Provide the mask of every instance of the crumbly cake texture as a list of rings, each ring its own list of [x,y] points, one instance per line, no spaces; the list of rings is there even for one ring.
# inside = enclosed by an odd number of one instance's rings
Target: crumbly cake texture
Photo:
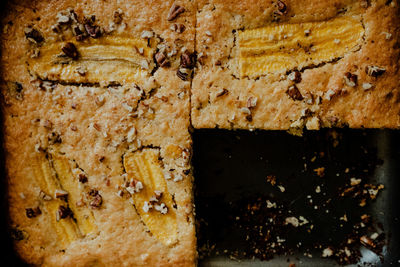
[[[10,218],[16,250],[25,261],[33,265],[58,266],[190,266],[196,263],[196,244],[193,213],[192,176],[190,165],[191,143],[189,132],[190,94],[190,65],[187,61],[194,49],[194,4],[189,1],[58,1],[17,1],[10,4],[3,23],[1,47],[2,103],[4,141],[9,188]],[[118,51],[131,57],[122,59]]]
[[[192,105],[191,120],[195,128],[279,129],[299,133],[301,128],[316,129],[323,127],[348,126],[352,128],[398,128],[400,124],[400,91],[398,75],[399,47],[399,1],[322,1],[318,0],[302,1],[239,1],[199,0],[196,21],[196,50],[198,58],[197,67],[192,86]]]

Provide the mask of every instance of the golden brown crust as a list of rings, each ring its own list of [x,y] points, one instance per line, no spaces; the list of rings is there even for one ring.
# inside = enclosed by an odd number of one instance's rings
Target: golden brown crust
[[[105,266],[113,265],[186,266],[194,265],[196,258],[194,224],[192,209],[192,179],[188,157],[183,157],[183,151],[191,152],[191,140],[189,134],[189,81],[182,81],[176,74],[182,47],[192,52],[194,48],[194,11],[192,3],[184,2],[185,12],[172,22],[167,21],[168,12],[175,1],[66,1],[34,1],[11,5],[7,15],[1,43],[2,55],[1,63],[4,128],[7,173],[9,178],[9,195],[11,226],[23,234],[23,239],[16,242],[16,249],[23,259],[35,265],[80,266],[94,265]],[[107,31],[111,24],[116,10],[123,13],[123,20],[109,36],[126,33],[133,38],[140,38],[144,31],[150,31],[160,37],[158,42],[166,46],[166,52],[176,49],[178,55],[170,57],[170,67],[154,69],[139,89],[131,83],[114,86],[61,84],[56,81],[40,82],[28,73],[27,61],[34,46],[25,38],[24,29],[31,25],[45,37],[43,47],[61,36],[50,29],[56,22],[58,13],[63,12],[72,7],[79,17],[95,15],[97,24]],[[163,168],[174,176],[183,176],[181,181],[167,180],[168,188],[177,206],[178,242],[169,246],[165,245],[149,233],[126,194],[122,197],[117,194],[126,178],[122,160],[124,154],[142,147],[155,147],[159,150]],[[40,195],[42,187],[36,173],[38,156],[52,153],[75,162],[88,178],[85,188],[98,190],[103,202],[99,208],[91,208],[90,204],[86,203],[87,209],[93,214],[96,231],[64,245],[55,231],[51,217],[51,211]],[[41,208],[41,214],[33,218],[27,218],[25,208]],[[185,31],[181,34],[170,29],[173,23],[185,24]],[[22,92],[13,91],[16,82],[23,87]],[[54,139],[54,135],[61,139],[61,143]],[[117,28],[124,23],[121,30]]]
[[[306,1],[283,1],[286,5],[284,12],[278,12],[278,1],[216,1],[198,1],[198,10],[196,32],[196,51],[201,58],[193,80],[192,93],[192,123],[195,128],[211,128],[215,127],[228,128],[286,129],[306,126],[311,129],[344,125],[354,128],[399,128],[400,118],[398,67],[399,51],[399,1]],[[239,53],[238,42],[238,32],[249,29],[255,29],[272,25],[287,23],[322,22],[345,16],[361,16],[361,21],[365,30],[361,47],[333,61],[301,69],[301,82],[295,83],[304,100],[293,100],[286,92],[294,83],[287,77],[291,70],[270,73],[256,78],[241,77],[238,62]],[[367,75],[365,69],[369,66],[376,66],[386,69],[385,73],[377,78]],[[349,87],[345,82],[344,76],[348,72],[358,76],[357,87]],[[321,97],[320,104],[306,104],[308,92],[316,98]],[[257,98],[257,105],[246,111],[247,102],[250,97]],[[219,96],[223,89],[227,89],[223,96]],[[314,38],[312,32],[309,37]]]

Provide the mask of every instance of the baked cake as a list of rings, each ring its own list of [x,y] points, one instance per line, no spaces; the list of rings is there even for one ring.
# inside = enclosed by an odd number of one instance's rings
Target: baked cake
[[[399,1],[331,1],[311,0],[307,1],[283,0],[265,1],[211,0],[183,1],[74,0],[14,1],[9,2],[2,20],[1,47],[1,83],[4,143],[7,170],[10,225],[14,234],[16,250],[24,261],[36,265],[107,266],[111,265],[192,266],[196,264],[196,244],[193,210],[190,128],[265,129],[289,130],[296,135],[303,129],[343,126],[355,128],[400,128],[399,48]]]
[[[165,265],[182,266],[194,265],[196,257],[192,194],[192,178],[190,165],[191,143],[189,132],[189,102],[191,62],[194,45],[194,6],[191,2],[159,1],[22,1],[10,4],[8,13],[4,20],[1,61],[4,132],[9,191],[9,208],[13,232],[17,233],[16,250],[26,262],[37,265],[62,266],[130,266],[134,265],[161,266]]]
[[[353,128],[398,128],[400,124],[400,113],[399,70],[398,66],[399,54],[399,5],[397,1],[323,1],[319,0],[301,1],[249,1],[199,0],[196,21],[196,51],[198,55],[198,68],[194,77],[192,89],[192,123],[195,128],[288,129],[295,133],[305,127],[309,129],[317,129],[321,127],[346,126]]]

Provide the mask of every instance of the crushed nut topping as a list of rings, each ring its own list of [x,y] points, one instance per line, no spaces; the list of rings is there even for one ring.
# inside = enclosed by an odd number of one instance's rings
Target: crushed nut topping
[[[65,54],[66,56],[71,58],[75,60],[77,60],[79,58],[79,54],[77,49],[75,45],[73,43],[69,42],[67,42],[62,48],[62,50]]]
[[[26,216],[29,218],[33,218],[41,214],[42,213],[39,207],[34,207],[36,208],[27,208],[25,209],[26,213]]]
[[[129,131],[127,135],[127,141],[130,143],[132,143],[134,140],[136,136],[136,128],[133,126]]]
[[[158,66],[163,67],[169,66],[170,64],[170,63],[167,58],[164,52],[160,51],[156,53],[154,57],[155,57],[156,62]]]
[[[336,91],[332,89],[329,89],[328,91],[324,93],[324,99],[328,100],[329,102],[332,98],[336,93]]]
[[[278,0],[276,4],[277,4],[277,9],[274,13],[279,15],[283,15],[287,13],[287,7],[285,3],[283,1],[279,0]]]
[[[387,71],[385,70],[387,69],[376,66],[368,66],[365,68],[365,72],[370,76],[374,77],[378,77],[382,75]]]
[[[116,24],[120,24],[122,22],[123,18],[123,12],[120,10],[116,10],[115,12],[114,10],[113,17],[113,22]]]
[[[358,78],[356,74],[353,74],[349,72],[346,72],[344,76],[344,78],[345,84],[351,87],[355,87],[357,84]]]
[[[99,26],[95,25],[94,26],[95,16],[91,16],[91,18],[85,20],[84,26],[86,31],[89,35],[90,37],[95,38],[99,38],[101,35],[101,30]]]
[[[374,86],[370,83],[364,83],[363,82],[362,87],[364,90],[368,90],[372,88]]]
[[[360,239],[361,244],[362,244],[367,247],[374,248],[375,248],[376,245],[375,244],[370,238],[364,235],[365,236],[361,236]]]
[[[220,97],[229,93],[229,91],[227,89],[224,88],[220,89],[218,92],[217,90],[216,97]]]
[[[68,192],[64,190],[58,189],[56,189],[54,193],[54,197],[57,198],[63,198],[67,196],[68,196]]]
[[[247,101],[247,108],[251,109],[256,107],[257,103],[257,97],[249,97]]]
[[[158,190],[156,190],[154,192],[155,196],[159,201],[163,195],[163,192]]]
[[[131,179],[131,180],[127,186],[126,185],[126,190],[132,195],[136,193],[138,193],[144,188],[142,182],[135,179]]]
[[[332,249],[328,247],[329,248],[325,248],[322,253],[322,257],[329,257],[333,255],[333,251]]]
[[[292,72],[288,75],[288,79],[296,83],[300,83],[302,79],[301,74],[299,71],[296,70]]]
[[[192,54],[188,51],[187,50],[181,54],[180,61],[181,59],[180,63],[181,67],[190,69],[194,68],[195,65],[194,54]]]
[[[186,81],[188,80],[190,71],[188,69],[184,68],[179,68],[177,71],[177,75],[181,80]]]
[[[294,100],[303,100],[303,97],[296,85],[293,85],[289,87],[286,92],[287,95]]]
[[[171,7],[169,11],[167,19],[168,21],[172,21],[176,19],[181,13],[185,12],[185,10],[184,8],[180,6],[175,3],[171,6]]]
[[[146,201],[145,200],[142,208],[144,212],[148,213],[150,209],[152,209],[153,206],[148,202]]]
[[[93,208],[99,208],[101,206],[102,202],[102,198],[98,191],[98,190],[93,189],[89,191],[88,196],[90,199],[89,205]]]
[[[62,205],[60,205],[56,213],[56,220],[59,221],[59,220],[67,218],[71,216],[72,214],[72,212],[70,208]]]
[[[168,210],[167,206],[163,203],[159,204],[161,205],[156,204],[154,205],[154,209],[158,211],[162,214],[166,214],[168,211]]]
[[[176,24],[172,24],[170,28],[173,32],[174,31],[178,33],[182,33],[184,32],[186,28],[185,25],[178,23],[174,23]]]
[[[101,131],[101,126],[99,124],[95,123],[93,124],[93,128],[97,130],[97,131]]]
[[[313,94],[312,94],[308,92],[304,95],[304,97],[305,103],[311,105],[314,103],[314,98]]]
[[[88,181],[88,179],[86,175],[82,173],[79,173],[78,176],[78,181],[82,183],[87,183]]]
[[[152,31],[144,30],[141,35],[141,38],[146,39],[152,38],[154,35],[154,33]]]
[[[26,27],[24,31],[25,33],[25,37],[30,41],[33,43],[38,44],[43,42],[44,40],[44,38],[41,33],[37,30],[33,28],[29,27],[27,29]]]
[[[52,200],[52,197],[46,194],[45,192],[41,191],[40,190],[39,197],[39,198],[44,199],[42,200],[48,201]]]

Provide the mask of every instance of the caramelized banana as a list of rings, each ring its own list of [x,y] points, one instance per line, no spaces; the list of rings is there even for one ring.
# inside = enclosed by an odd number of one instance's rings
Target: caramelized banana
[[[81,190],[79,190],[79,182],[77,178],[73,176],[68,160],[60,156],[52,155],[53,166],[57,174],[57,177],[61,184],[63,189],[68,193],[68,204],[73,213],[76,220],[79,228],[82,235],[86,235],[96,230],[94,222],[94,218],[92,212],[85,206],[78,207],[77,203],[81,201]]]
[[[62,244],[65,245],[96,230],[93,214],[87,207],[78,207],[77,204],[81,199],[81,192],[79,189],[79,183],[77,178],[73,176],[68,160],[57,154],[48,154],[47,156],[41,153],[34,164],[35,176],[39,183],[43,194],[48,198],[43,201],[45,208],[50,215],[52,224]]]
[[[125,155],[123,161],[125,169],[131,182],[127,190],[132,194],[132,198],[137,210],[143,221],[153,235],[166,245],[171,245],[177,242],[177,229],[176,214],[173,205],[172,198],[168,191],[167,185],[163,175],[161,163],[159,159],[159,153],[158,149],[147,148],[142,150],[131,153]]]
[[[59,81],[70,83],[96,83],[105,82],[108,84],[117,82],[122,84],[129,83],[137,83],[146,79],[154,65],[153,59],[154,49],[154,42],[149,40],[118,36],[107,36],[96,39],[90,38],[81,43],[74,40],[69,41],[52,43],[43,45],[37,58],[31,58],[28,62],[30,71],[41,79]]]
[[[241,31],[238,34],[240,75],[243,77],[249,77],[254,78],[272,72],[280,71],[282,72],[293,69],[301,69],[308,66],[316,65],[343,57],[347,53],[360,47],[364,33],[364,29],[360,19],[348,16],[344,16],[321,22],[295,23],[296,24],[285,23],[281,23],[261,28]]]
[[[48,213],[51,217],[51,222],[59,238],[61,244],[65,246],[66,245],[80,237],[81,235],[77,226],[73,219],[69,217],[60,220],[57,215],[60,206],[65,205],[65,202],[60,199],[54,198],[56,190],[60,190],[61,186],[59,182],[55,177],[54,169],[53,170],[49,161],[44,154],[41,153],[37,158],[36,162],[34,162],[34,174],[40,185],[43,192],[47,195],[52,197],[52,199],[48,201],[44,201],[44,206]]]

